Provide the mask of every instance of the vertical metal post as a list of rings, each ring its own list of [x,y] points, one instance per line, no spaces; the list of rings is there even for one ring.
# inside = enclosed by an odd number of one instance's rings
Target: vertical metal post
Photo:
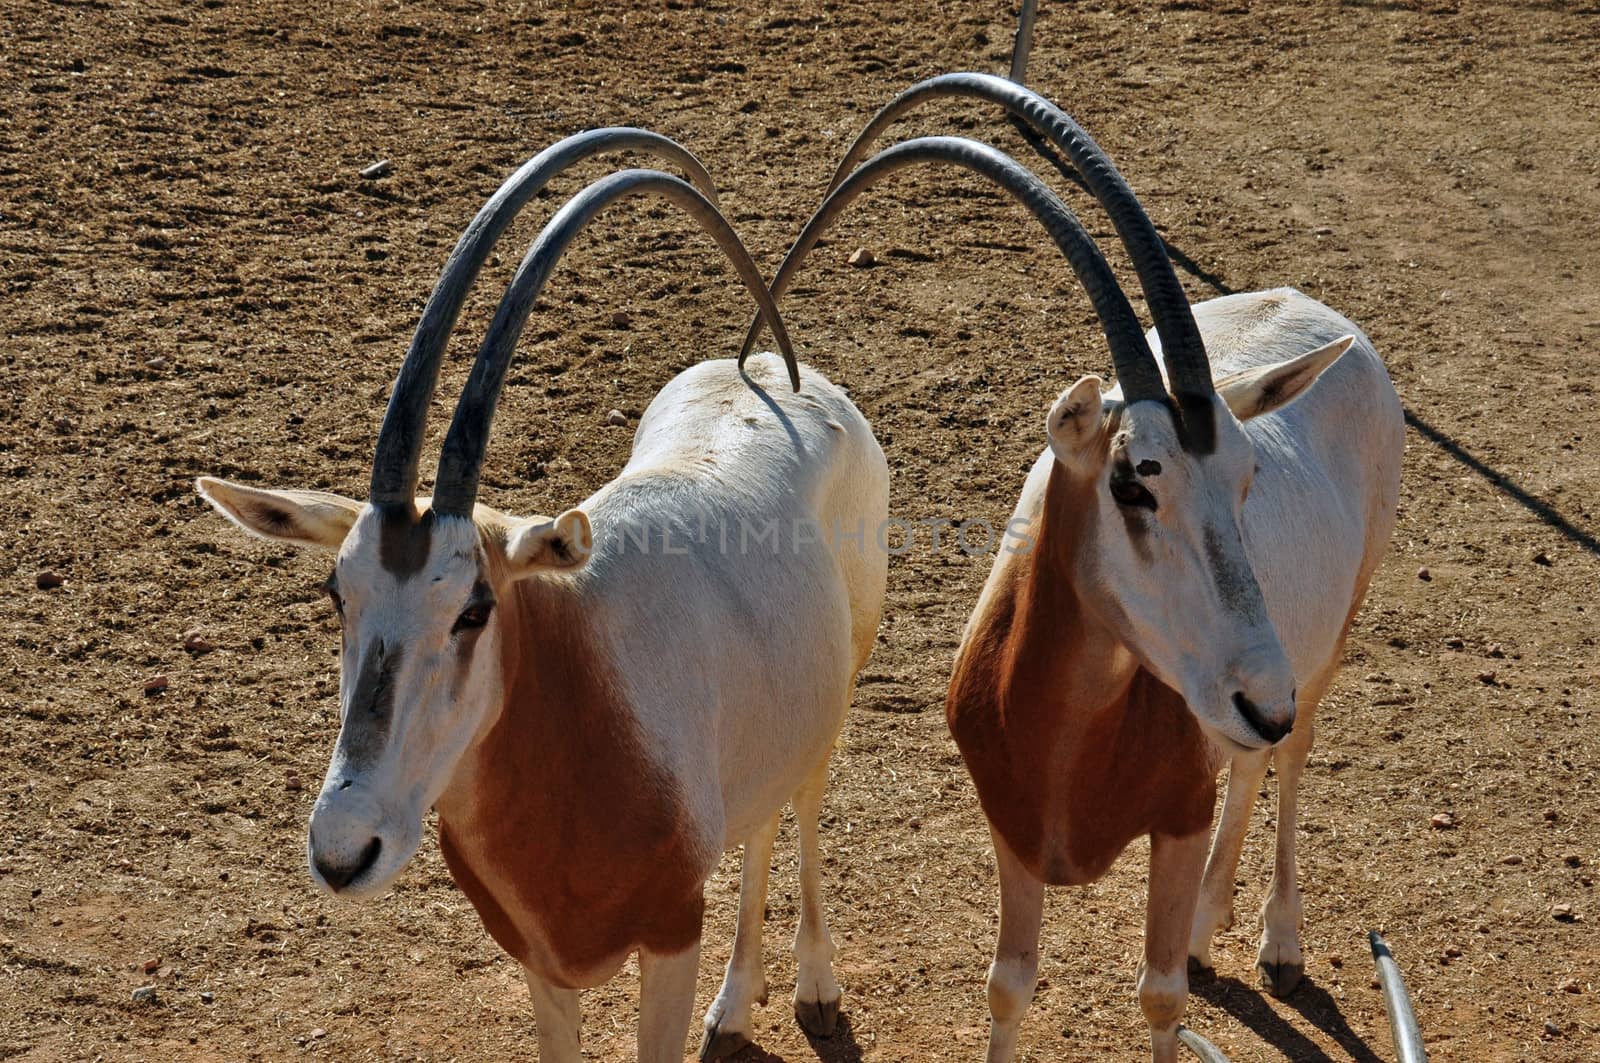
[[[1009,77],[1015,84],[1024,84],[1027,64],[1031,50],[1033,30],[1038,0],[1023,0],[1018,27],[1015,37]]]

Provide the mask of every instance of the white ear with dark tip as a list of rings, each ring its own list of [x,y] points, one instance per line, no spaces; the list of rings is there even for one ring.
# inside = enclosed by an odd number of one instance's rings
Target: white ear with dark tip
[[[1075,466],[1085,449],[1100,438],[1103,421],[1102,379],[1090,374],[1082,378],[1060,396],[1052,406],[1047,416],[1046,431],[1050,446],[1058,459],[1069,466]]]
[[[196,482],[197,491],[222,514],[248,533],[266,539],[331,550],[339,549],[362,508],[362,503],[337,495],[316,491],[259,489],[211,477],[199,477]]]
[[[575,570],[586,563],[593,549],[590,521],[581,509],[570,509],[553,520],[536,518],[513,529],[507,543],[507,558],[512,578],[520,579],[541,571]]]
[[[1308,389],[1316,379],[1354,344],[1354,336],[1347,335],[1316,349],[1286,361],[1233,373],[1215,384],[1216,391],[1238,419],[1244,421],[1282,408]]]

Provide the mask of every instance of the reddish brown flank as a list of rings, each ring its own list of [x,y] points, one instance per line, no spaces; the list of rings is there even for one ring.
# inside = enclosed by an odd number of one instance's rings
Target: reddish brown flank
[[[506,705],[494,727],[460,771],[472,773],[473,806],[462,823],[441,821],[441,843],[451,873],[478,911],[486,928],[505,950],[555,984],[571,987],[580,974],[641,945],[657,952],[677,952],[698,941],[702,914],[703,861],[685,830],[680,798],[644,755],[588,624],[565,585],[535,579],[502,587],[500,608],[520,614],[503,618],[502,631],[517,642],[504,646]],[[512,883],[495,894],[485,882]]]
[[[947,701],[947,721],[972,776],[989,823],[1034,876],[1050,885],[1080,884],[1098,879],[1131,840],[1147,833],[1189,835],[1209,825],[1214,801],[1214,778],[1199,729],[1180,696],[1140,668],[1119,684],[1109,680],[1131,666],[1125,650],[1087,616],[1074,581],[1072,558],[1095,513],[1089,484],[1076,483],[1060,465],[1054,466],[1034,528],[1035,550],[1012,557],[1009,578],[988,597],[956,664]]]

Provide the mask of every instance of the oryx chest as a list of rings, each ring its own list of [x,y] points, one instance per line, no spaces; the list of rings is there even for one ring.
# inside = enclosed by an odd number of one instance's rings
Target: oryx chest
[[[977,788],[987,818],[1015,854],[1037,879],[1052,885],[1084,884],[1100,878],[1132,839],[1155,832],[1183,836],[1208,826],[1214,802],[1215,769],[1208,744],[1179,696],[1141,670],[1124,696],[1096,710],[1059,702],[1041,690],[1037,698],[1006,704],[975,702],[951,707],[952,731]]]
[[[527,763],[518,770],[519,785],[492,789],[460,811],[441,802],[441,846],[452,876],[474,905],[487,930],[508,953],[555,984],[582,987],[604,981],[634,948],[675,953],[699,938],[705,861],[691,825],[683,821],[681,805],[657,787],[639,785],[649,778],[647,764],[618,757],[610,750],[551,772]]]
[[[636,947],[675,953],[699,939],[703,882],[719,851],[685,805],[678,782],[648,755],[637,724],[584,634],[584,621],[571,615],[545,615],[509,634],[506,703],[497,721],[468,756],[439,804],[442,848],[455,880],[473,903],[489,932],[506,951],[556,985],[583,986],[603,980]]]

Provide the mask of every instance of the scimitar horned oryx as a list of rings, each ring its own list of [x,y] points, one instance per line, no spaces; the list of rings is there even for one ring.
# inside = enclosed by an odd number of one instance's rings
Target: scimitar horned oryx
[[[794,1012],[809,1033],[831,1034],[841,1001],[821,893],[817,819],[831,751],[880,619],[887,555],[866,545],[887,516],[887,465],[867,423],[844,393],[795,358],[763,279],[720,211],[703,167],[673,141],[638,130],[599,130],[562,141],[531,161],[497,192],[463,235],[424,312],[383,420],[366,503],[320,492],[266,490],[205,478],[198,488],[224,514],[253,534],[335,552],[327,589],[343,621],[339,736],[307,833],[312,878],[331,892],[362,899],[382,893],[418,849],[428,808],[437,807],[444,860],[495,940],[524,966],[535,1009],[540,1058],[550,1063],[579,1060],[579,989],[604,982],[636,951],[641,973],[639,1059],[681,1060],[694,999],[705,882],[728,847],[745,845],[736,937],[725,980],[706,1017],[703,1056],[728,1055],[752,1037],[752,1006],[767,997],[761,943],[769,861],[782,807],[792,800],[799,828],[801,893]],[[517,340],[544,282],[571,239],[612,201],[645,193],[678,205],[715,238],[758,303],[784,355],[697,363],[665,385],[639,420],[631,458],[617,478],[559,517],[513,518],[475,500],[491,421]],[[446,340],[471,282],[515,212],[557,172],[599,150],[647,149],[683,167],[702,191],[661,171],[625,170],[592,183],[561,207],[533,244],[500,303],[444,440],[432,497],[416,497],[420,446]]]
[[[1209,967],[1213,932],[1230,924],[1235,870],[1251,808],[1269,761],[1277,763],[1279,791],[1275,866],[1257,964],[1266,988],[1281,996],[1296,987],[1303,969],[1295,847],[1297,787],[1311,743],[1313,715],[1338,667],[1343,642],[1394,526],[1404,425],[1398,397],[1372,344],[1350,320],[1291,288],[1229,296],[1190,306],[1149,217],[1109,159],[1068,115],[1038,95],[998,76],[963,73],[923,81],[880,111],[849,150],[829,189],[775,277],[772,292],[780,297],[818,237],[849,201],[881,178],[912,163],[942,161],[982,173],[1029,207],[1062,250],[1097,311],[1117,372],[1117,387],[1087,375],[1061,394],[1045,417],[1046,446],[1027,477],[1011,526],[1032,549],[1000,551],[963,637],[947,698],[947,718],[990,824],[1002,893],[999,939],[988,981],[991,1060],[1009,1060],[1035,986],[1043,885],[1091,883],[1136,836],[1151,836],[1150,885],[1138,992],[1158,1061],[1174,1060],[1190,965]],[[1034,174],[985,144],[940,137],[902,142],[855,168],[876,136],[912,105],[948,95],[1002,104],[1066,154],[1107,213],[1132,259],[1156,326],[1148,339],[1091,236]],[[1224,812],[1207,862],[1216,774],[1231,764]]]

